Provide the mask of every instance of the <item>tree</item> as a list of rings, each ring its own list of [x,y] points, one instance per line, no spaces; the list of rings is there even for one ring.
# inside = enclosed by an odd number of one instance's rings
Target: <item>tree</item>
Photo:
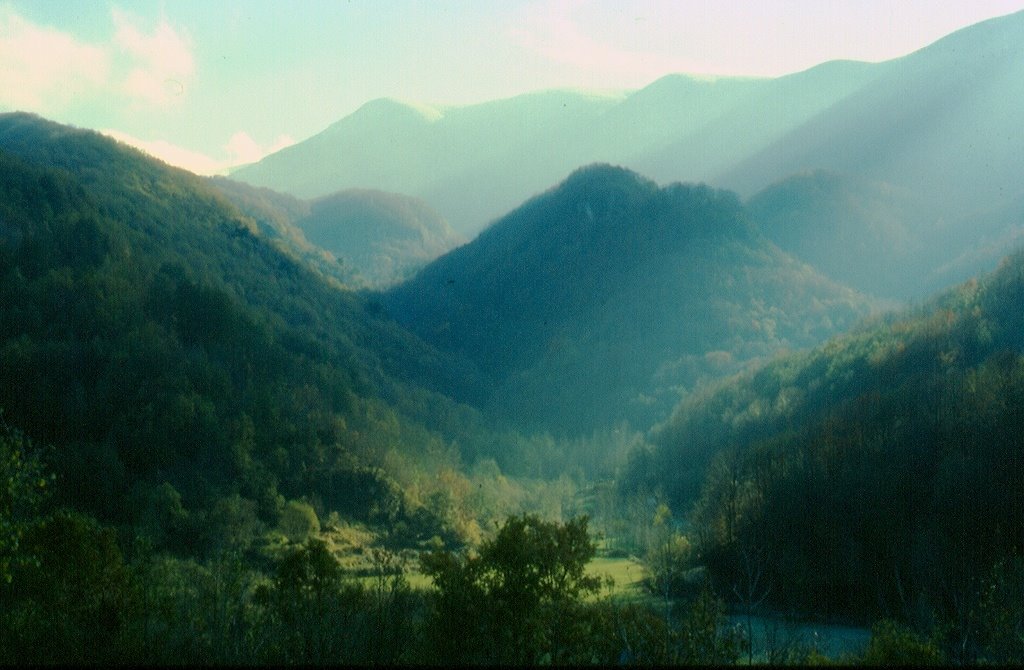
[[[942,665],[946,660],[935,642],[919,635],[912,630],[892,620],[887,619],[878,622],[873,626],[870,640],[861,662],[865,665],[895,665],[918,666]]]
[[[44,473],[42,464],[30,440],[19,431],[8,426],[0,417],[0,584],[10,583],[13,571],[18,564],[32,559],[21,549],[21,543],[27,524],[37,511],[46,491],[48,478]]]
[[[281,530],[292,543],[302,543],[311,537],[320,533],[320,523],[315,511],[308,503],[296,500],[290,500],[285,506],[282,512],[279,524]]]
[[[586,516],[578,517],[564,524],[544,521],[533,515],[508,517],[495,538],[483,543],[477,555],[464,558],[443,550],[421,558],[423,571],[433,579],[436,589],[429,626],[435,654],[446,662],[469,663],[536,664],[542,662],[566,662],[579,647],[580,640],[573,613],[579,611],[585,596],[596,593],[600,587],[600,579],[586,574],[585,567],[594,555],[595,546],[588,533]]]

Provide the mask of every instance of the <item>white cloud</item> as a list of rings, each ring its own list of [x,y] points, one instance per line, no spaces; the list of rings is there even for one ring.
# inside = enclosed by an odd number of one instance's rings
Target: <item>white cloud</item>
[[[114,129],[106,129],[101,132],[117,140],[141,150],[167,163],[201,175],[226,174],[230,168],[257,161],[269,154],[296,143],[294,139],[286,135],[281,135],[270,146],[262,147],[243,131],[236,132],[224,146],[227,157],[220,159],[181,147],[165,140],[145,140]]]
[[[239,131],[233,135],[225,146],[230,158],[231,166],[257,162],[265,156],[280,150],[295,143],[294,139],[287,135],[280,135],[270,146],[262,147],[244,131]]]
[[[128,14],[115,8],[111,11],[115,30],[113,44],[119,54],[125,57],[129,69],[122,83],[122,89],[131,99],[157,106],[167,105],[184,95],[194,73],[195,65],[189,43],[163,18],[151,33],[144,32]]]
[[[188,40],[163,18],[151,30],[142,29],[137,19],[115,8],[111,10],[112,36],[109,41],[92,43],[82,41],[69,32],[31,22],[8,7],[0,7],[0,107],[30,111],[50,116],[59,115],[69,106],[79,103],[146,108],[165,107],[187,94],[196,66]]]
[[[207,155],[184,148],[164,140],[144,140],[123,132],[111,129],[103,129],[102,133],[119,141],[139,149],[154,157],[174,166],[183,168],[200,175],[223,174],[229,165],[227,161],[218,160]]]
[[[109,52],[103,47],[80,42],[68,34],[51,28],[38,26],[26,20],[11,10],[0,8],[0,102],[0,106],[29,111],[51,112],[62,108],[76,98],[92,95],[96,89],[103,88],[110,75],[111,64]]]

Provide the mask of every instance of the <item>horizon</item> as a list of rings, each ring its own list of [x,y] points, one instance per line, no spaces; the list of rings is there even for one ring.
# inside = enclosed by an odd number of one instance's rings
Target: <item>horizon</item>
[[[876,1],[829,7],[805,0],[776,0],[770,3],[732,3],[709,10],[704,3],[655,1],[622,5],[602,1],[518,2],[496,7],[467,2],[303,3],[298,11],[283,12],[273,3],[134,2],[129,8],[81,2],[41,4],[18,0],[0,3],[0,58],[16,65],[0,73],[0,111],[29,111],[59,122],[97,130],[172,164],[200,174],[221,174],[313,136],[373,100],[384,97],[434,107],[459,107],[548,90],[629,93],[674,73],[698,77],[779,77],[835,60],[879,62],[910,54],[962,28],[1024,9],[1022,0],[990,0],[968,3],[905,2],[894,8]]]

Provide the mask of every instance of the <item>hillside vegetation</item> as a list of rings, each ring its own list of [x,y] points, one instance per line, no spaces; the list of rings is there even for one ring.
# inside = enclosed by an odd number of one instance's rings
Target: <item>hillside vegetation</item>
[[[1024,469],[1019,440],[1024,402],[1024,331],[1024,255],[1007,258],[995,273],[960,286],[914,310],[875,321],[810,352],[787,356],[687,400],[654,435],[654,451],[635,454],[631,486],[663,489],[677,507],[689,510],[707,567],[721,585],[743,592],[750,586],[777,605],[845,616],[897,616],[923,627],[934,626],[969,658],[989,642],[996,616],[1008,616],[1022,548],[1024,502],[1019,485]]]
[[[566,434],[586,433],[627,420],[640,427],[658,419],[702,378],[737,370],[742,363],[783,349],[816,343],[867,313],[867,301],[787,256],[753,229],[735,195],[701,186],[672,185],[663,188],[625,169],[598,165],[578,170],[558,186],[534,198],[493,225],[472,242],[438,259],[409,281],[383,294],[382,303],[401,323],[440,348],[472,360],[495,387],[490,397],[464,399],[490,408],[497,417]]]
[[[310,201],[302,200],[265,188],[257,188],[221,177],[210,178],[210,183],[244,214],[255,222],[258,231],[288,253],[295,255],[326,278],[348,288],[383,288],[398,282],[463,241],[440,216],[422,201],[401,195],[371,190],[346,190]]]
[[[421,200],[378,191],[347,190],[309,202],[309,212],[294,222],[312,243],[334,255],[352,268],[355,275],[348,284],[360,287],[384,287],[409,277],[417,270],[463,241],[440,216]]]
[[[110,522],[154,525],[160,542],[202,553],[222,535],[276,526],[288,500],[302,498],[314,503],[321,517],[331,513],[391,530],[402,520],[421,540],[437,533],[453,539],[480,533],[475,516],[450,488],[467,484],[461,464],[495,451],[513,452],[518,436],[490,431],[474,410],[454,403],[430,389],[474,387],[468,367],[420,342],[353,294],[334,285],[268,241],[258,225],[202,179],[158,163],[94,133],[60,126],[26,114],[0,116],[0,291],[4,307],[0,316],[0,402],[4,420],[52,449],[46,461],[58,478],[59,501]],[[215,525],[210,515],[224,513],[228,530]],[[180,519],[160,505],[180,506]],[[428,501],[439,490],[448,502]]]

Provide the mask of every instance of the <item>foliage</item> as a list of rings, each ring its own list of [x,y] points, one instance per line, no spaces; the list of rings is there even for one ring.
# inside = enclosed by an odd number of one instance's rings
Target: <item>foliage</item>
[[[543,521],[536,516],[525,515],[508,518],[494,539],[483,542],[477,555],[462,558],[443,550],[424,556],[421,569],[433,579],[437,591],[431,601],[430,636],[436,657],[458,663],[478,662],[510,664],[535,664],[545,660],[560,664],[577,651],[573,622],[585,596],[599,590],[599,579],[584,574],[586,564],[594,555],[595,547],[587,533],[587,517],[579,517],[564,524]]]
[[[18,565],[11,582],[0,589],[5,606],[0,617],[0,659],[5,662],[78,664],[116,661],[129,614],[131,597],[130,577],[112,529],[102,527],[94,520],[73,512],[59,511],[36,519],[23,536],[24,551],[36,560]]]
[[[302,543],[320,532],[320,523],[315,511],[308,503],[292,500],[287,503],[282,511],[279,523],[280,529],[292,543]]]
[[[12,571],[20,567],[20,563],[34,560],[29,552],[24,551],[21,545],[26,530],[48,491],[47,486],[50,477],[46,476],[38,453],[28,438],[21,432],[7,425],[0,414],[0,585],[11,582]]]
[[[95,133],[63,127],[26,114],[0,115],[0,346],[0,408],[34,441],[53,445],[47,459],[60,483],[58,502],[113,523],[140,523],[157,547],[199,556],[218,550],[209,528],[231,526],[250,539],[259,527],[276,525],[286,498],[303,498],[353,519],[391,525],[405,523],[409,543],[430,538],[446,523],[404,492],[443,469],[462,469],[463,452],[472,460],[493,433],[473,412],[430,389],[463,385],[446,379],[467,376],[466,368],[409,335],[366,302],[308,266],[299,235],[284,224],[301,213],[279,198],[232,192],[237,207],[212,183],[166,166]]]
[[[942,651],[967,663],[983,654],[984,618],[979,615],[993,567],[1022,553],[1024,509],[1019,482],[1024,473],[1017,436],[1024,430],[1020,408],[1024,402],[1024,361],[1020,311],[1024,258],[1017,254],[987,278],[962,285],[916,310],[880,319],[811,352],[787,356],[687,401],[653,437],[654,451],[634,457],[627,479],[632,487],[662,488],[676,508],[690,509],[697,549],[717,588],[740,604],[764,601],[777,607],[866,620],[884,616],[908,621],[923,630],[939,629]],[[1004,614],[988,616],[1014,630],[1018,605],[1006,599]]]
[[[945,664],[945,659],[940,649],[932,642],[923,638],[904,626],[891,620],[883,620],[872,626],[872,635],[867,648],[861,660],[864,665],[936,666]]]

